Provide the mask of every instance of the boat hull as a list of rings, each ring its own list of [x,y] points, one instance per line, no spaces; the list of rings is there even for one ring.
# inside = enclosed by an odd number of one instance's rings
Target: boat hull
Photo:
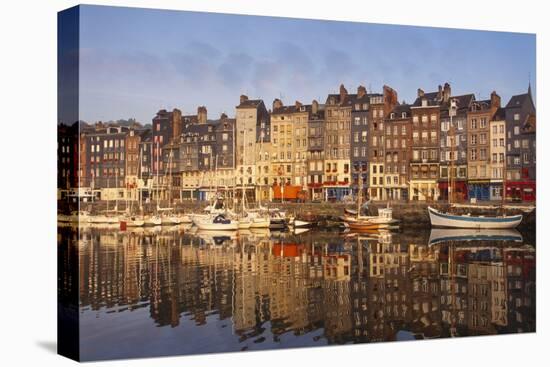
[[[489,229],[509,229],[517,227],[521,223],[523,216],[519,215],[500,217],[482,217],[459,215],[453,215],[439,212],[435,209],[428,207],[431,225],[435,227],[458,228]]]
[[[362,222],[348,222],[347,224],[350,229],[356,231],[366,231],[382,229],[387,229],[389,226],[389,224],[382,223]]]

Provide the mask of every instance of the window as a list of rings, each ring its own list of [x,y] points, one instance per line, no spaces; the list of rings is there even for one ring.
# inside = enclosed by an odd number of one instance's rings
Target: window
[[[486,134],[485,133],[481,133],[483,134],[480,134],[480,144],[486,144],[487,142]]]
[[[514,119],[515,121],[519,121],[520,120],[520,116],[517,112],[515,115],[514,113]]]
[[[471,129],[477,129],[477,119],[472,119],[471,122]]]
[[[482,160],[486,160],[487,158],[487,154],[486,149],[480,149],[480,159]]]
[[[514,126],[514,135],[519,135],[519,126]]]

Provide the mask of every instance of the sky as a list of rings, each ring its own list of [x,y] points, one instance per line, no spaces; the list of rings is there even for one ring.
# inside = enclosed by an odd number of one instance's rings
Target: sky
[[[214,119],[224,112],[233,117],[241,93],[253,99],[262,98],[269,109],[274,98],[281,98],[285,104],[292,104],[297,100],[309,104],[314,98],[324,104],[328,93],[337,93],[340,84],[344,83],[349,93],[355,93],[357,86],[363,85],[371,92],[380,92],[385,84],[397,90],[399,101],[414,102],[418,88],[433,92],[447,81],[451,84],[453,96],[473,92],[478,100],[488,98],[492,90],[496,90],[505,105],[512,95],[525,93],[530,79],[534,96],[536,95],[535,35],[527,34],[372,24],[367,23],[326,21],[115,7],[83,6],[81,10],[80,35],[80,119],[89,122],[134,118],[143,123],[149,123],[159,109],[179,108],[185,114],[195,114],[198,106],[206,105],[209,118]]]

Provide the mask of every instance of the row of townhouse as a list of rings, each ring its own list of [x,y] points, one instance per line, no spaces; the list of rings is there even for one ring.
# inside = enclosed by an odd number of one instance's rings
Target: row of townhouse
[[[214,120],[208,119],[206,106],[198,107],[196,115],[183,115],[179,109],[157,111],[150,127],[105,125],[59,126],[59,187],[74,186],[100,188],[119,187],[148,189],[146,195],[185,200],[206,200],[219,191],[238,196],[246,195],[251,200],[298,200],[337,201],[359,194],[374,200],[500,200],[505,189],[507,199],[534,201],[536,196],[536,111],[530,87],[526,93],[513,96],[504,107],[496,91],[487,100],[477,100],[473,94],[452,95],[450,85],[446,83],[431,93],[418,89],[416,99],[411,103],[399,103],[396,91],[385,85],[381,93],[370,93],[361,85],[353,95],[341,84],[338,93],[328,95],[324,104],[314,100],[308,105],[298,101],[288,106],[276,98],[268,110],[263,100],[241,95],[233,119],[224,114]]]

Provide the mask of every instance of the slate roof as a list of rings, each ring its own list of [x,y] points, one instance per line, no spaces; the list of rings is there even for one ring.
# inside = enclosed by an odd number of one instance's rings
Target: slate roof
[[[249,99],[242,102],[235,108],[256,108],[259,106],[263,103],[263,100],[260,99],[252,100]]]
[[[424,93],[424,95],[416,98],[416,99],[412,105],[412,107],[421,107],[422,105],[422,100],[425,99],[428,101],[428,106],[435,106],[440,104],[439,96],[439,92],[431,92],[429,93]]]
[[[395,119],[395,120],[404,118],[402,116],[402,115],[405,111],[406,115],[406,119],[407,118],[411,116],[411,105],[409,104],[399,104],[394,107],[394,108],[390,113],[390,120],[391,118],[391,114],[394,113],[395,117],[391,120]]]
[[[524,94],[512,96],[506,107],[507,108],[521,107],[527,100],[527,98],[530,98],[530,95],[527,93]]]

